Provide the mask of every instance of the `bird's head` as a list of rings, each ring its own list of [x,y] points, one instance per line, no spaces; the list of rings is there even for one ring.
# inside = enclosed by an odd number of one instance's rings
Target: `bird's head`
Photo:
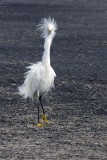
[[[42,31],[41,37],[42,36],[44,38],[45,38],[51,34],[54,34],[55,33],[57,29],[57,25],[54,19],[53,17],[53,19],[49,17],[48,19],[44,18],[44,20],[43,18],[41,22],[38,26],[38,30]]]
[[[48,29],[48,31],[49,35],[52,31],[56,31],[55,26],[54,28],[53,23],[49,22],[47,27]]]

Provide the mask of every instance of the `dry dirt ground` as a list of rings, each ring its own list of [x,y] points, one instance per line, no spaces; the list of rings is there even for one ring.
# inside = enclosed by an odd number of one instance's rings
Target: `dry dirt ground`
[[[107,1],[105,0],[51,0],[47,1],[43,0],[1,0],[0,3],[0,160],[107,160]],[[35,101],[35,105],[31,106],[31,100],[24,101],[17,93],[17,87],[23,83],[23,74],[26,70],[26,66],[41,59],[43,51],[43,39],[40,38],[40,33],[36,32],[36,27],[40,19],[49,16],[55,17],[58,24],[58,30],[51,49],[51,63],[56,72],[57,76],[55,82],[56,89],[43,98],[44,107],[51,122],[51,124],[43,128],[39,128],[36,126],[37,120],[37,100]]]

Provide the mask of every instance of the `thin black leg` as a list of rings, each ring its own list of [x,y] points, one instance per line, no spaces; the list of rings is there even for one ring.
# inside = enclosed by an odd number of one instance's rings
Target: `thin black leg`
[[[40,104],[42,108],[43,114],[45,114],[44,108],[43,107],[41,99],[43,97],[41,96],[40,95],[39,100]]]
[[[39,122],[39,104],[38,106],[38,124]]]

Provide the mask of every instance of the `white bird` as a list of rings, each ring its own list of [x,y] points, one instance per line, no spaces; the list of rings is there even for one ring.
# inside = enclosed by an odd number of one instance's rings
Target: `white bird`
[[[23,98],[30,98],[33,100],[35,96],[39,99],[40,104],[42,108],[43,113],[42,116],[42,120],[43,120],[48,123],[47,117],[46,117],[44,109],[42,103],[41,99],[43,95],[49,91],[50,89],[54,87],[54,79],[56,76],[55,72],[51,66],[50,61],[50,49],[52,42],[53,39],[56,33],[57,27],[57,25],[54,19],[55,18],[51,19],[50,16],[48,19],[44,18],[38,26],[38,31],[39,29],[42,33],[41,35],[44,40],[45,40],[44,45],[44,50],[43,54],[42,61],[38,62],[34,64],[30,64],[32,65],[27,67],[27,69],[29,69],[29,71],[25,73],[25,79],[23,84],[18,88],[19,92],[19,94],[23,96]],[[39,117],[39,105],[38,107],[38,122],[37,126],[44,126],[42,122],[40,122]]]

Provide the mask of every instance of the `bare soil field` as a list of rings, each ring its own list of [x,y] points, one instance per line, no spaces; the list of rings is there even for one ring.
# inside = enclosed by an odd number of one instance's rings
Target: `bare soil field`
[[[107,160],[107,0],[65,0],[51,0],[47,1],[43,0],[39,1],[40,0],[1,0],[0,3],[0,160]],[[24,79],[23,77],[27,67],[30,63],[34,63],[41,60],[43,51],[43,39],[41,39],[40,34],[36,29],[41,18],[49,16],[54,17],[58,24],[58,30],[51,49],[51,63],[57,75],[55,82],[55,89],[47,95],[43,97],[43,104],[51,124],[46,126],[43,128],[39,128],[36,126],[37,120],[37,110],[38,100],[35,101],[35,105],[31,105],[31,100],[24,100],[18,95],[17,88],[22,84]]]

